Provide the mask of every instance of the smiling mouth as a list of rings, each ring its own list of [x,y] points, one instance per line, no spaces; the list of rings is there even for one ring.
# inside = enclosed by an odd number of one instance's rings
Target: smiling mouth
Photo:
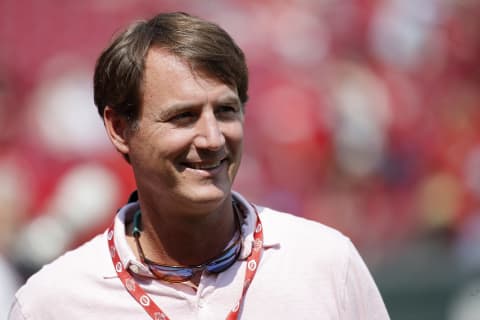
[[[189,168],[196,170],[206,170],[206,171],[215,169],[221,166],[226,160],[227,159],[224,159],[213,162],[205,163],[184,163],[183,165]]]

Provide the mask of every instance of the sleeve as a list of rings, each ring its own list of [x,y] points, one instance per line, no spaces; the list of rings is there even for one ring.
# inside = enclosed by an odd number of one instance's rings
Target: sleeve
[[[345,272],[343,299],[343,315],[340,319],[373,320],[390,320],[389,316],[382,298],[372,276],[363,260],[357,250],[352,243],[348,241],[349,248],[348,253],[348,257]]]
[[[25,320],[27,319],[24,315],[22,311],[19,303],[17,299],[16,298],[10,309],[9,315],[7,320]]]

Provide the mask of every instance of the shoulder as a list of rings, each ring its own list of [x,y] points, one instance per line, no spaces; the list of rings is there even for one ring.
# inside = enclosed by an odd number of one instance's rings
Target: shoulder
[[[312,266],[321,266],[333,272],[337,273],[342,271],[345,272],[352,253],[355,249],[350,239],[339,231],[324,224],[287,213],[274,210],[269,208],[257,207],[258,212],[263,225],[264,239],[265,246],[279,247],[278,254],[285,259],[296,261],[308,259]]]
[[[45,265],[36,273],[30,277],[22,288],[18,291],[17,295],[21,295],[35,289],[39,286],[49,283],[55,282],[59,285],[62,284],[62,280],[75,281],[80,277],[87,277],[93,274],[105,272],[105,263],[102,263],[108,255],[108,248],[105,235],[101,234],[72,250],[67,252],[50,263]]]
[[[310,282],[322,283],[322,289],[314,288],[311,295],[315,295],[320,290],[334,300],[343,319],[389,319],[388,315],[376,285],[366,265],[358,251],[349,238],[337,230],[320,223],[286,213],[279,212],[268,208],[257,207],[263,224],[265,237],[272,243],[278,242],[277,259],[273,258],[275,254],[270,255],[270,260],[275,262],[271,269],[272,274],[281,268],[298,268],[297,261],[302,261],[301,266],[303,272],[294,279],[297,284],[303,279],[307,287]]]
[[[98,282],[102,278],[112,272],[113,268],[108,258],[109,256],[107,243],[104,235],[99,235],[77,248],[66,253],[50,263],[41,268],[38,272],[31,276],[27,281],[17,292],[15,296],[16,300],[15,304],[15,308],[20,309],[28,320],[30,315],[35,314],[40,319],[42,319],[41,314],[47,314],[51,308],[51,303],[55,301],[55,305],[70,301],[78,301],[81,295],[83,290],[76,290],[80,288],[88,289],[88,287]]]
[[[246,229],[253,233],[255,221],[255,213],[257,213],[262,223],[264,239],[264,246],[269,247],[282,247],[282,252],[292,254],[295,252],[299,253],[309,249],[319,249],[328,255],[335,253],[345,256],[347,254],[350,239],[337,230],[321,223],[291,214],[255,204],[249,201],[238,192],[234,192],[234,197],[246,208],[248,213],[246,216],[247,225]],[[295,250],[300,248],[302,250]],[[293,251],[288,248],[294,249]]]

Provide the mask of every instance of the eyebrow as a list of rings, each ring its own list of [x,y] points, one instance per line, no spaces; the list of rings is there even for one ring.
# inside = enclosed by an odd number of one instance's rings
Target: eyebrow
[[[164,109],[159,111],[157,115],[158,118],[163,121],[167,120],[171,117],[175,115],[183,112],[190,111],[199,107],[200,107],[200,104],[198,104],[191,102],[180,102],[176,103],[173,103],[169,105]]]
[[[235,104],[240,106],[241,104],[241,102],[238,96],[228,93],[230,94],[227,94],[218,98],[216,102],[218,102],[215,104]]]

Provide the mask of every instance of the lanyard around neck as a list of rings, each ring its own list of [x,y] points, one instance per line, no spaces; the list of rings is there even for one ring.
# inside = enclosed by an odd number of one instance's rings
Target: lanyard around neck
[[[131,275],[124,267],[121,261],[114,243],[114,223],[112,223],[107,232],[107,237],[109,249],[114,267],[120,280],[126,289],[131,295],[144,309],[150,316],[153,320],[168,320],[170,319],[151,298],[139,285]],[[251,206],[255,209],[257,219],[256,226],[254,233],[254,240],[251,253],[247,260],[244,284],[241,296],[238,301],[233,307],[227,316],[225,320],[232,320],[237,319],[239,311],[247,291],[254,277],[260,261],[263,244],[263,228],[257,212],[255,206]]]

